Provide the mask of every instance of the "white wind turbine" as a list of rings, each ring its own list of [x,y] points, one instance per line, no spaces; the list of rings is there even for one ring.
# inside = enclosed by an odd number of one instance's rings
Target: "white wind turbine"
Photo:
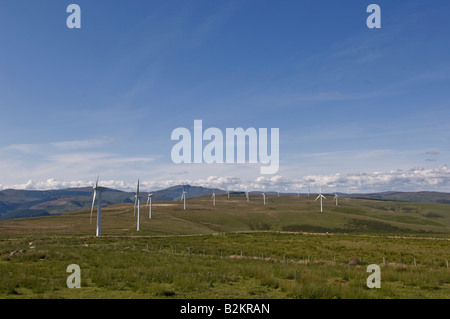
[[[247,188],[246,190],[246,197],[248,203],[249,201],[249,193]]]
[[[136,213],[136,207],[137,209],[137,231],[140,231],[140,202],[139,185],[139,179],[138,179],[136,195],[135,196],[135,203],[134,210]]]
[[[92,220],[92,215],[94,207],[96,196],[98,191],[97,210],[97,218],[96,235],[97,237],[101,236],[101,201],[102,193],[106,188],[98,186],[98,175],[96,179],[95,186],[92,188],[94,189],[93,196],[92,207],[91,205],[90,223]]]
[[[327,199],[322,195],[321,191],[321,187],[320,189],[320,193],[319,195],[315,200],[315,201],[320,198],[321,212],[323,212],[323,208],[322,199],[326,199],[325,200]]]
[[[280,195],[280,191],[279,186],[277,190],[278,196],[279,198]]]
[[[149,219],[153,218],[152,217],[152,196],[153,194],[149,192],[148,195],[147,201],[147,205],[149,208]]]
[[[186,210],[186,193],[184,189],[183,187],[183,189],[181,199],[182,202],[184,199],[184,210]]]
[[[265,193],[262,193],[264,204],[265,206],[266,204],[266,200]]]
[[[308,198],[310,195],[310,188],[308,188]]]
[[[215,200],[216,196],[214,190],[213,191],[212,197],[213,205],[214,207],[215,205]]]
[[[335,199],[336,203],[336,206],[338,206],[338,197],[339,197],[335,191],[335,195],[333,199]]]
[[[301,196],[300,195],[300,191],[301,190],[297,189],[297,197]]]

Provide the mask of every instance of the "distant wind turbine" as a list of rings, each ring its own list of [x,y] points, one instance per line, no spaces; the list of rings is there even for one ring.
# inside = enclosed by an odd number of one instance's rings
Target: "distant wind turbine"
[[[214,189],[213,191],[212,198],[213,202],[213,206],[215,206],[215,200],[216,196],[214,192]]]
[[[320,188],[320,192],[319,196],[315,199],[315,201],[320,198],[321,212],[323,212],[323,208],[322,199],[326,199],[325,200],[327,199],[322,195],[321,190]]]
[[[186,210],[186,193],[184,189],[183,187],[183,189],[181,199],[182,202],[184,199],[184,210]]]
[[[266,204],[266,200],[265,193],[262,193],[264,204],[265,206]]]
[[[153,218],[152,217],[152,196],[153,194],[149,192],[148,195],[147,201],[147,205],[149,208],[149,219]]]
[[[90,223],[92,220],[92,215],[94,207],[96,196],[98,191],[97,210],[97,220],[96,235],[97,237],[101,236],[101,201],[102,193],[106,188],[98,186],[98,175],[96,179],[95,186],[92,188],[94,189],[93,196],[92,207],[91,205]]]
[[[247,188],[246,190],[246,197],[248,203],[249,201],[249,193]]]
[[[135,212],[137,207],[137,231],[140,231],[140,202],[139,185],[139,179],[138,179],[136,195],[135,196],[135,203],[134,210]]]
[[[336,193],[335,191],[335,195],[334,198],[336,202],[336,206],[338,206],[338,197],[339,197]]]

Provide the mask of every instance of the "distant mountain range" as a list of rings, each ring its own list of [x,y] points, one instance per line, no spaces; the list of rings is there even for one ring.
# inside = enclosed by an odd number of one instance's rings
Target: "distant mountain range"
[[[91,208],[93,189],[90,187],[74,188],[56,190],[37,191],[35,190],[17,190],[9,189],[0,191],[0,220],[31,217],[56,215],[72,211]],[[339,196],[366,199],[388,201],[429,202],[450,204],[450,194],[437,192],[384,192],[380,193],[358,194],[350,194],[338,193]],[[187,198],[193,198],[212,194],[213,189],[203,187],[186,185],[178,185],[161,190],[153,191],[152,201],[169,201],[180,200],[183,189],[187,192]],[[135,197],[135,192],[126,192],[113,189],[107,189],[102,196],[102,205],[105,206],[122,203],[134,203]],[[141,203],[145,203],[147,199],[147,192],[141,192]],[[223,190],[214,189],[215,193],[218,195],[227,193]],[[276,192],[266,192],[267,196],[277,194]],[[262,192],[254,192],[253,193],[259,194]]]
[[[92,187],[85,187],[81,188],[73,188],[57,190],[35,191],[37,190],[17,190],[9,189],[0,191],[0,220],[19,218],[43,216],[56,215],[71,211],[91,208],[93,191]],[[187,185],[183,186],[179,185],[156,191],[153,191],[152,201],[165,201],[180,200],[183,189],[187,192],[187,198],[196,197],[211,194],[213,190],[205,188]],[[106,206],[121,203],[134,203],[135,199],[135,192],[126,192],[113,189],[106,189],[102,195],[102,206]],[[146,203],[148,192],[141,192],[141,203]],[[226,193],[223,191],[215,190],[216,194]]]

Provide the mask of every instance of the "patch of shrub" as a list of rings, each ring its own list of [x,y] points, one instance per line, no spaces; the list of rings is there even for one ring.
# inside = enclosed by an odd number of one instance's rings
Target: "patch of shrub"
[[[436,213],[431,212],[423,215],[426,217],[433,218],[443,218],[443,216]]]
[[[282,227],[283,232],[284,231],[297,232],[316,232],[320,233],[331,232],[336,232],[343,231],[339,229],[335,229],[327,228],[322,226],[318,226],[305,224],[293,224],[291,225],[287,225]]]

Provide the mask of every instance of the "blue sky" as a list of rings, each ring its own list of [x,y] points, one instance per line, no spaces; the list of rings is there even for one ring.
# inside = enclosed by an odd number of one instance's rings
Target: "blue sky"
[[[222,188],[295,191],[318,190],[352,192],[424,190],[450,191],[450,124],[450,20],[450,2],[444,0],[392,1],[327,1],[163,1],[4,0],[0,4],[0,188],[43,189],[91,185],[97,173],[103,185],[128,190],[140,179],[146,189],[155,189],[182,183]],[[175,142],[169,139],[173,130],[181,126],[192,130],[195,119],[202,120],[204,128],[280,128],[280,169],[275,175],[261,175],[257,164],[173,164],[170,154]],[[381,7],[381,29],[368,29],[366,8],[373,2]],[[67,29],[67,5],[77,3],[81,9],[81,29]]]

